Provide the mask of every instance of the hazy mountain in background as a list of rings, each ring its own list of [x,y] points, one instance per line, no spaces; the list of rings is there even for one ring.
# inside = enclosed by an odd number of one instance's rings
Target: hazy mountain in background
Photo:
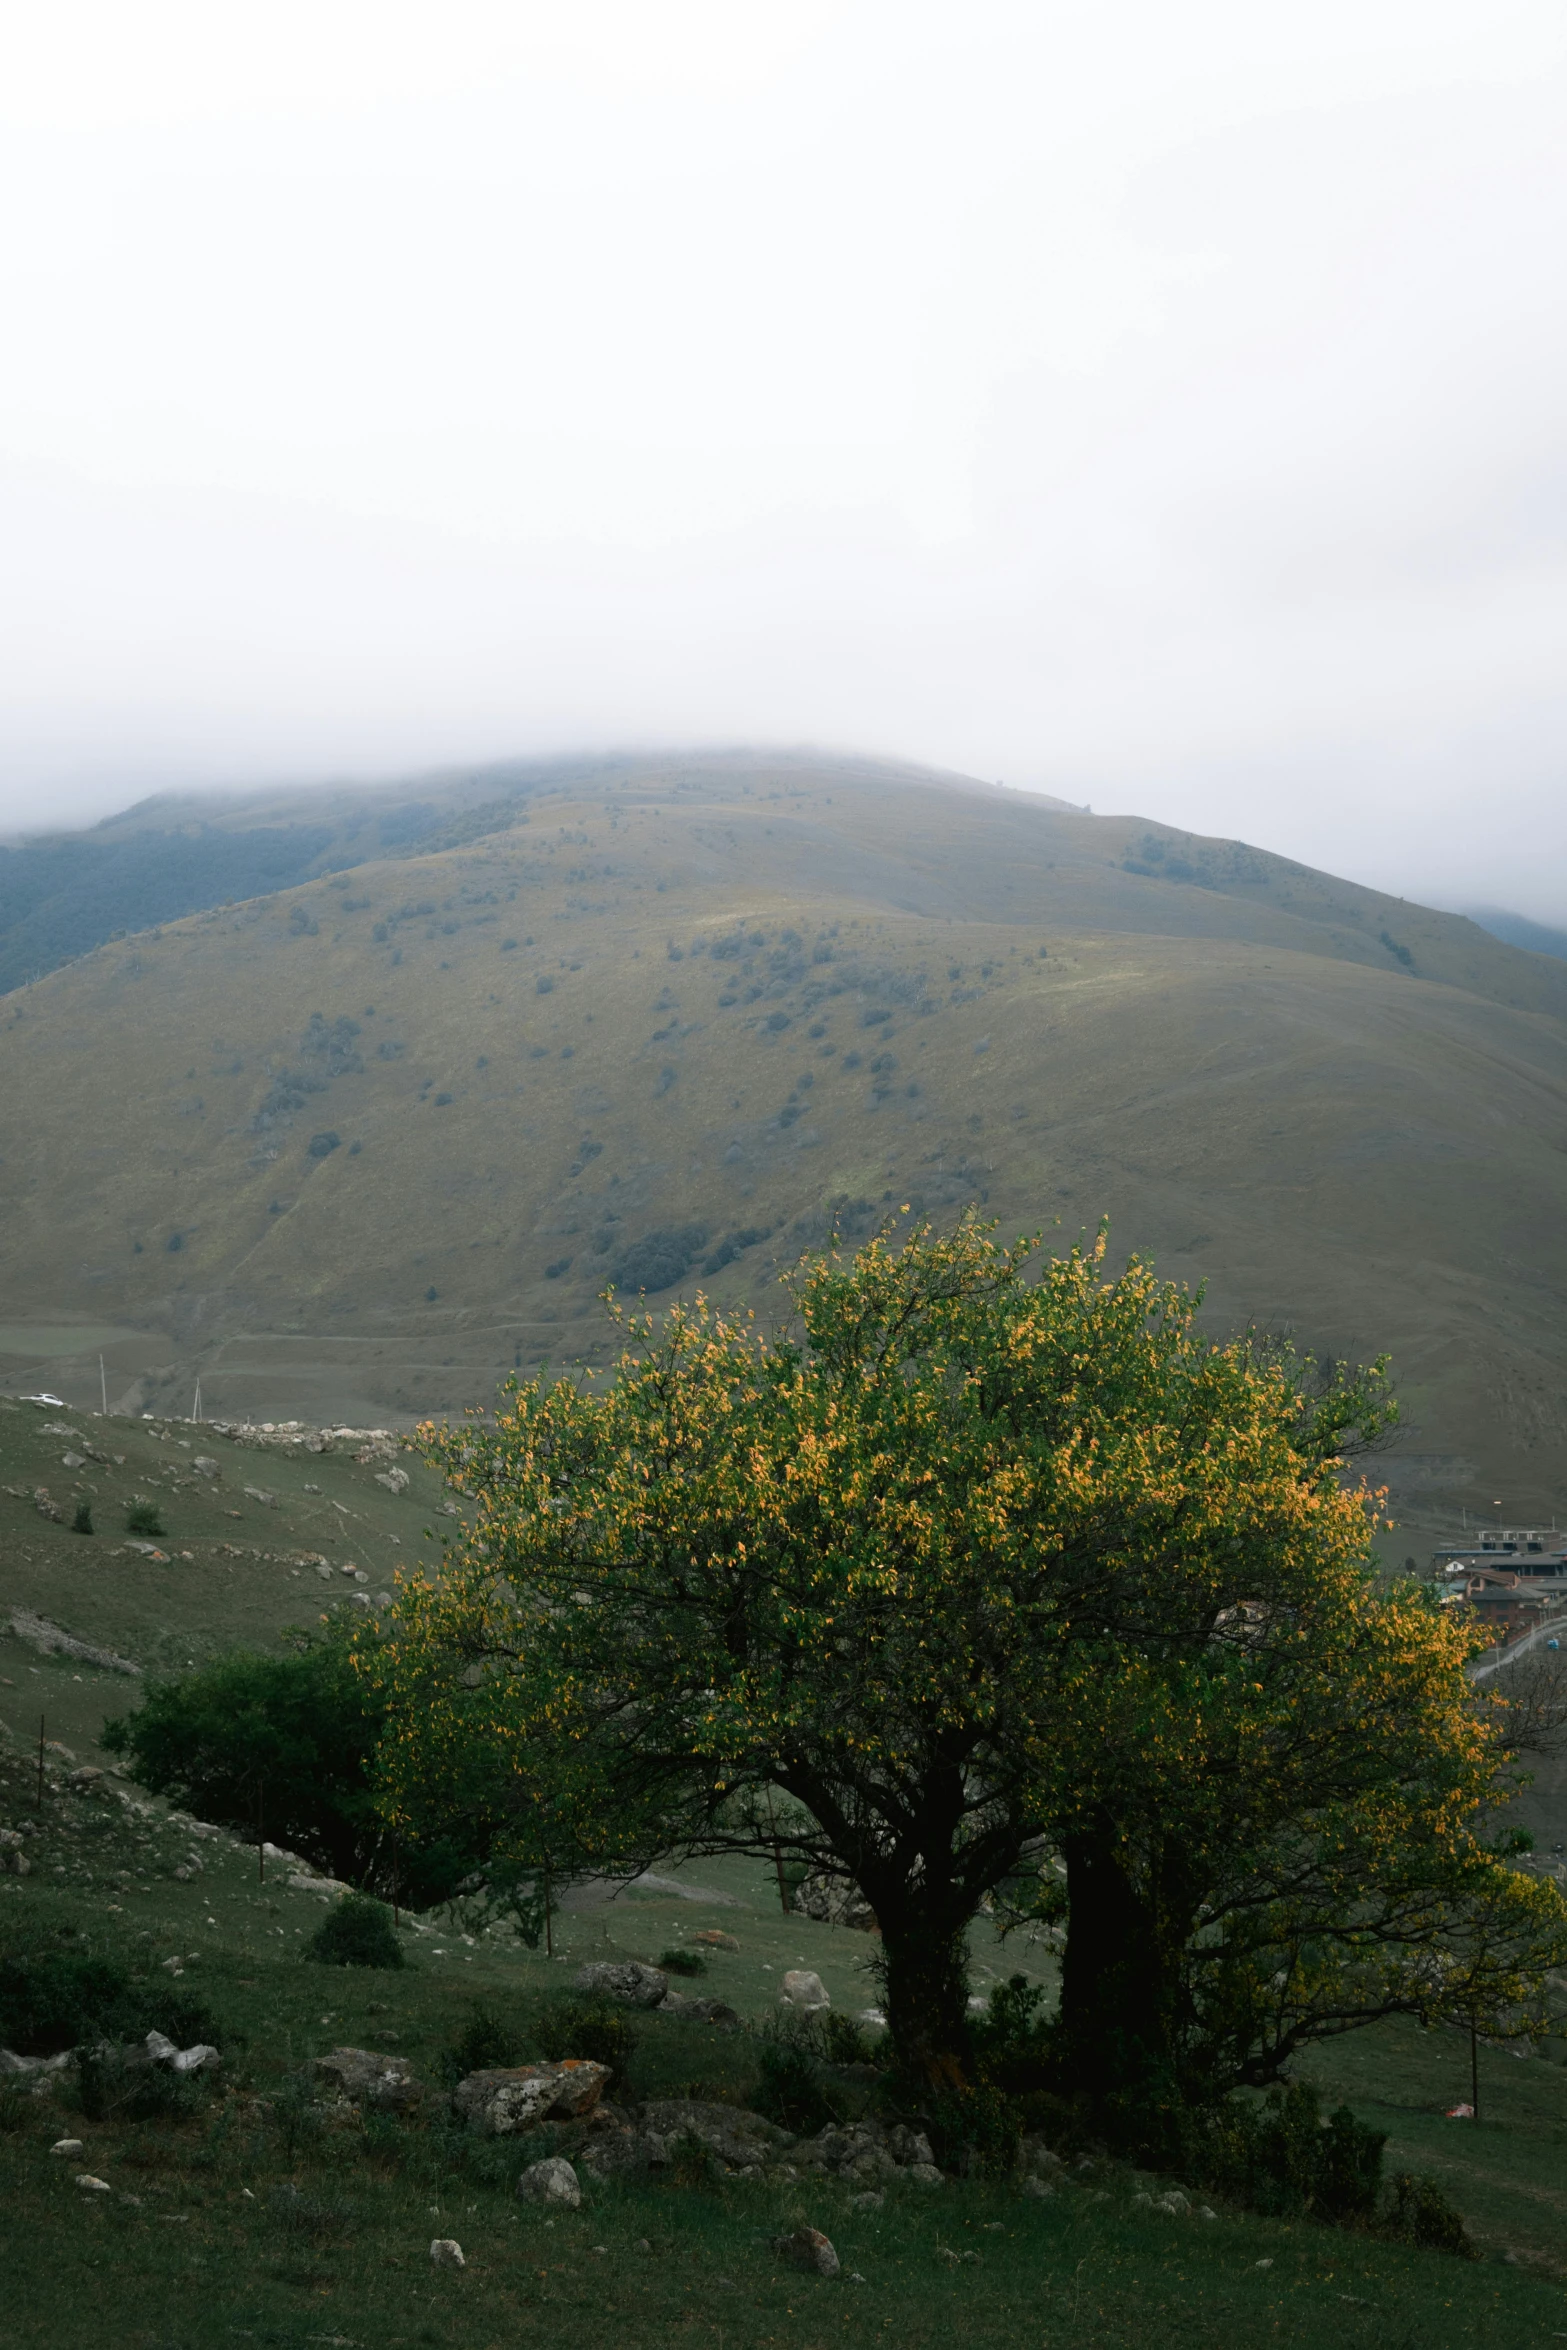
[[[1525,950],[1567,960],[1567,931],[1540,924],[1518,914],[1492,907],[1473,907],[1466,910],[1468,917],[1500,939]]]
[[[690,1292],[779,1311],[776,1271],[836,1230],[854,1240],[903,1208],[948,1220],[971,1202],[1010,1232],[1047,1226],[1059,1245],[1110,1215],[1114,1256],[1138,1249],[1207,1290],[1215,1327],[1262,1323],[1336,1356],[1392,1352],[1408,1425],[1386,1466],[1413,1551],[1460,1506],[1547,1513],[1567,1497],[1567,962],[1509,945],[1482,927],[1232,843],[872,761],[738,752],[491,769],[370,792],[151,804],[85,838],[117,847],[181,839],[242,858],[267,840],[301,877],[102,945],[0,1003],[0,1076],[7,1108],[0,1168],[1,1377],[86,1401],[109,1400],[187,1405],[198,1374],[207,1411],[365,1419],[484,1403],[507,1369],[613,1359],[598,1291]]]

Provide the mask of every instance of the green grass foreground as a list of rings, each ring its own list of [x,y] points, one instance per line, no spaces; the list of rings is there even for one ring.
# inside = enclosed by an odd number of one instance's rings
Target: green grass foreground
[[[1359,2035],[1315,2057],[1310,2077],[1390,2136],[1385,2168],[1435,2174],[1463,2213],[1482,2257],[1472,2264],[1323,2228],[1219,2210],[1216,2221],[1165,2218],[1133,2205],[1146,2180],[1108,2166],[1038,2202],[1007,2183],[890,2188],[881,2211],[854,2211],[851,2188],[832,2181],[585,2186],[583,2210],[550,2218],[515,2197],[516,2175],[543,2148],[453,2134],[436,2119],[322,2124],[296,2086],[314,2056],[340,2043],[393,2050],[438,2091],[444,2058],[481,2004],[535,2053],[538,2019],[586,1957],[659,1954],[719,1925],[741,1946],[714,1954],[700,1984],[758,2022],[772,2009],[782,1969],[802,1963],[819,1970],[837,2007],[852,2012],[873,1998],[869,1938],[782,1913],[766,1870],[712,1860],[670,1873],[686,1890],[638,1890],[558,1918],[556,1961],[445,1915],[406,1935],[401,1971],[330,1970],[303,1958],[323,1902],[224,1837],[199,1839],[161,1804],[127,1814],[114,1792],[73,1794],[53,1765],[41,1806],[29,1757],[0,1750],[0,1814],[37,1819],[29,1878],[0,1877],[0,1956],[57,1939],[121,1956],[143,1981],[205,2000],[225,2059],[218,2082],[186,2119],[91,2121],[68,2096],[0,2096],[0,2336],[6,2350],[217,2350],[248,2341],[275,2350],[505,2350],[534,2341],[633,2350],[674,2342],[715,2350],[971,2350],[1166,2350],[1166,2345],[1375,2345],[1375,2350],[1515,2350],[1567,2337],[1567,2069],[1481,2050],[1482,2125],[1445,2121],[1442,2109],[1468,2093],[1468,2041],[1405,2027]],[[758,2076],[758,2036],[640,2016],[627,2099],[689,2093],[749,2102]],[[803,2220],[829,2234],[846,2274],[827,2282],[782,2267],[770,2239]],[[1017,1966],[1049,1985],[1054,1969],[1043,1946],[998,1941],[982,1922],[972,1952],[978,1989]],[[463,2272],[434,2270],[428,2245],[450,2235],[464,2247]],[[83,2140],[80,2156],[50,2154],[65,2135]],[[108,2194],[77,2188],[79,2171],[107,2181]]]
[[[209,2001],[227,2054],[221,2082],[188,2118],[94,2123],[66,2096],[9,2099],[0,2141],[0,2246],[6,2350],[84,2350],[109,2340],[133,2350],[205,2350],[226,2343],[496,2349],[546,2333],[551,2345],[855,2345],[1098,2346],[1292,2344],[1435,2350],[1462,2342],[1508,2350],[1567,2337],[1567,2294],[1555,2258],[1567,2180],[1562,2124],[1567,2078],[1555,2065],[1486,2052],[1481,2086],[1495,2116],[1477,2131],[1439,2119],[1466,2050],[1445,2035],[1374,2034],[1318,2071],[1393,2137],[1388,2165],[1437,2170],[1467,2216],[1484,2257],[1473,2265],[1299,2222],[1271,2222],[1221,2208],[1215,2221],[1154,2215],[1132,2203],[1147,2180],[1107,2165],[1036,2201],[1011,2184],[951,2181],[939,2191],[891,2187],[879,2212],[853,2209],[853,2188],[831,2180],[598,2186],[585,2177],[583,2210],[551,2217],[515,2197],[516,2174],[543,2147],[455,2134],[440,2119],[323,2121],[298,2091],[310,2055],[340,2043],[396,2049],[436,2086],[442,2057],[479,2001],[531,2037],[531,2024],[567,1978],[534,1954],[418,1944],[400,1973],[326,1970],[305,1960],[289,1949],[221,1948],[212,1934],[179,1981]],[[641,2016],[628,2097],[693,2093],[745,2101],[755,2078],[757,2038]],[[846,2273],[827,2282],[784,2267],[770,2239],[803,2221],[830,2235]],[[593,1947],[653,1954],[670,1938],[669,1902],[630,1909],[610,1945],[597,1925]],[[799,1939],[794,1921],[742,1920],[747,1944]],[[450,2235],[464,2247],[465,2271],[436,2271],[428,2245]],[[29,1924],[68,1922],[73,1897],[45,1893]],[[79,2156],[49,2152],[62,2135],[82,2138]],[[156,1970],[167,1935],[155,1935],[143,1963]],[[108,2194],[78,2188],[84,2170],[108,2182]]]

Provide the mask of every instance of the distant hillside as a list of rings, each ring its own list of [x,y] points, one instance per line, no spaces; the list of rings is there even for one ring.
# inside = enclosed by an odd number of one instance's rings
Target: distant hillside
[[[1537,923],[1523,916],[1497,908],[1472,908],[1467,910],[1470,918],[1493,935],[1526,951],[1567,959],[1567,932]]]
[[[1414,1516],[1505,1494],[1519,1512],[1567,1501],[1567,964],[1514,949],[1473,922],[1377,894],[1246,847],[874,762],[740,755],[580,764],[571,776],[472,777],[421,794],[438,821],[419,842],[101,947],[0,1005],[2,1380],[93,1399],[101,1350],[111,1400],[185,1400],[198,1372],[209,1411],[359,1419],[485,1401],[506,1368],[610,1359],[598,1292],[608,1281],[661,1303],[684,1287],[777,1310],[776,1270],[836,1230],[853,1239],[902,1206],[948,1218],[973,1201],[1010,1231],[1046,1224],[1068,1237],[1111,1214],[1114,1251],[1150,1250],[1167,1271],[1206,1282],[1216,1325],[1262,1321],[1340,1355],[1393,1351],[1411,1427],[1390,1469]]]
[[[558,763],[485,770],[482,779],[457,773],[395,786],[152,798],[84,832],[40,835],[0,847],[0,994],[28,983],[108,940],[225,903],[248,899],[451,835],[477,820],[480,831],[542,782],[559,780],[564,767]],[[486,795],[496,804],[478,814]]]

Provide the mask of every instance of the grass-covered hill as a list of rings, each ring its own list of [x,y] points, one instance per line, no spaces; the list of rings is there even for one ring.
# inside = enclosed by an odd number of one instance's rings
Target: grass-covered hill
[[[855,1238],[904,1205],[944,1218],[975,1201],[1010,1230],[1053,1224],[1067,1238],[1111,1215],[1114,1244],[1207,1285],[1215,1321],[1287,1325],[1320,1350],[1392,1354],[1411,1427],[1387,1468],[1419,1529],[1459,1502],[1550,1512],[1567,1470],[1567,963],[1511,947],[1468,920],[1403,903],[1248,848],[901,768],[761,754],[587,764],[423,786],[430,826],[353,866],[109,942],[0,1002],[0,1268],[7,1300],[0,1379],[100,1401],[99,1351],[111,1403],[186,1408],[198,1372],[208,1412],[366,1421],[483,1400],[506,1369],[611,1356],[598,1292],[610,1281],[658,1302],[691,1287],[776,1310],[775,1271],[836,1227]]]

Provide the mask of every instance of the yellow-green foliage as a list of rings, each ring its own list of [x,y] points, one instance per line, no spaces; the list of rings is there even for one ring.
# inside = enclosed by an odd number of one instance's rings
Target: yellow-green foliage
[[[1107,1973],[1085,2005],[1071,1936],[1121,1955],[1120,1992],[1140,2017],[1138,2069],[1264,2078],[1300,2041],[1355,2017],[1517,1997],[1567,1943],[1567,1910],[1554,1892],[1519,1878],[1477,1840],[1476,1815],[1497,1790],[1498,1741],[1463,1672],[1474,1641],[1411,1586],[1382,1590],[1368,1561],[1379,1497],[1342,1475],[1346,1441],[1374,1439],[1391,1419],[1379,1372],[1323,1379],[1265,1347],[1204,1337],[1190,1296],[1135,1262],[1108,1278],[1104,1239],[1054,1260],[967,1223],[801,1268],[795,1332],[772,1337],[705,1304],[628,1322],[618,1380],[601,1395],[568,1381],[518,1386],[495,1422],[426,1430],[428,1456],[471,1497],[470,1523],[441,1572],[405,1584],[393,1640],[365,1660],[383,1678],[396,1730],[385,1757],[390,1802],[412,1822],[483,1802],[520,1855],[635,1856],[672,1843],[773,1849],[856,1878],[881,1920],[893,2028],[907,2057],[939,2072],[962,2058],[964,1932],[980,1901],[1004,1886],[1025,1911],[1042,1851],[1065,1856],[1069,1901],[1064,2046],[1104,2038]]]

